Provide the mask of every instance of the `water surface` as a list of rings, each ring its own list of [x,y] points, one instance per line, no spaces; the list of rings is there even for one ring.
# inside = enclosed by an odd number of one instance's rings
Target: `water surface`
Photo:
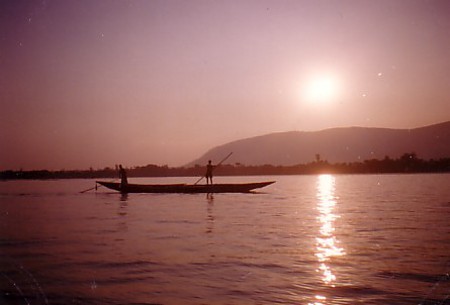
[[[307,305],[362,304],[450,304],[450,175],[322,175],[317,176],[243,177],[217,177],[216,182],[240,182],[274,180],[278,182],[254,194],[132,194],[125,196],[103,189],[82,194],[78,193],[95,185],[91,180],[24,181],[0,182],[0,304],[303,304]],[[166,183],[193,182],[194,178],[129,179],[138,183]]]

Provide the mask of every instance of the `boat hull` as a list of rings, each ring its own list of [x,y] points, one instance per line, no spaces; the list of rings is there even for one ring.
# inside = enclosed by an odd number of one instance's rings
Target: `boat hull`
[[[95,181],[99,184],[110,189],[124,193],[247,193],[259,188],[267,186],[274,183],[275,181],[260,182],[252,183],[228,184],[219,184],[207,185],[203,184],[199,185],[187,184],[151,184],[147,185],[139,184],[128,184],[125,188],[121,189],[121,184],[115,182]]]

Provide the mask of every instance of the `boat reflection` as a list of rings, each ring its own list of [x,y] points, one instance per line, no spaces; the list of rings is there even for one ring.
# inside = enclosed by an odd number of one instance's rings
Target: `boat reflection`
[[[121,202],[125,202],[128,201],[128,193],[121,193],[120,200]]]
[[[337,198],[335,195],[335,177],[331,175],[319,175],[317,183],[317,209],[319,213],[317,219],[320,225],[318,237],[317,235],[316,242],[315,255],[317,258],[319,266],[317,272],[321,274],[321,281],[326,285],[330,287],[335,287],[335,283],[337,279],[330,263],[332,258],[335,257],[345,255],[344,249],[339,246],[339,242],[335,235],[335,220],[340,217],[334,211],[337,202]],[[309,303],[309,305],[323,305],[326,301],[326,297],[321,295],[316,295],[315,298],[314,303]]]
[[[206,233],[208,234],[213,233],[213,231],[215,219],[213,212],[214,200],[214,196],[212,193],[208,193],[206,199],[207,197],[207,216],[206,220],[207,226]]]

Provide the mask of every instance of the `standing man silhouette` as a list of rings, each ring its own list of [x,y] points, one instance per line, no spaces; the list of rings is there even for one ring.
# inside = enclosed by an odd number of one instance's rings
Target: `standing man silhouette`
[[[206,168],[206,172],[205,176],[206,178],[207,184],[213,184],[213,170],[214,166],[211,164],[211,160],[209,160],[207,165]]]
[[[119,176],[121,179],[121,184],[120,186],[123,191],[126,187],[128,183],[127,179],[127,175],[125,170],[120,163],[119,168]]]

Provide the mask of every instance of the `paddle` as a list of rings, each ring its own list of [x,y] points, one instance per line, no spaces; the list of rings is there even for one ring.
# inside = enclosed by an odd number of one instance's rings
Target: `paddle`
[[[95,186],[86,190],[81,191],[80,193],[84,193],[92,190],[95,189],[97,190],[98,187],[96,182]],[[102,186],[101,184],[100,187]]]
[[[95,186],[91,188],[81,191],[80,193],[84,193],[90,191],[94,189],[96,190],[100,187],[102,187],[104,186],[100,184],[99,186],[96,182],[95,185]],[[116,179],[112,180],[114,181],[118,180]]]
[[[227,156],[218,163],[215,167],[218,167],[220,165],[226,160],[234,153],[232,152],[230,152]],[[195,182],[194,185],[196,185],[204,178],[206,177],[204,176],[203,176]]]

